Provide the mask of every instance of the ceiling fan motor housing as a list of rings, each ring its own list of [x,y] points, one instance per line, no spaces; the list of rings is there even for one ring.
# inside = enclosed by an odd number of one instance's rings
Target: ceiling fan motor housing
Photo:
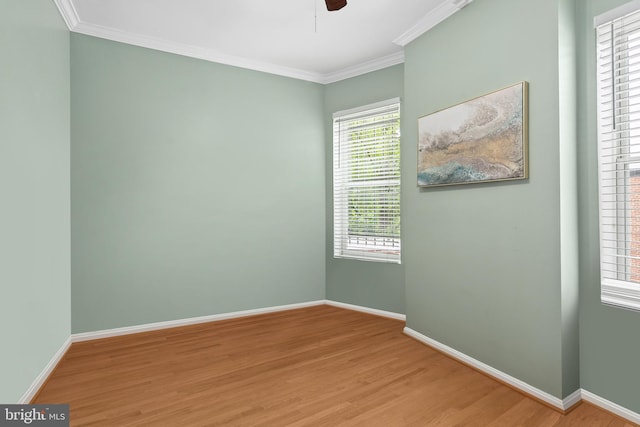
[[[347,5],[347,1],[345,0],[325,0],[327,8],[329,11],[333,11],[338,10],[342,8]]]

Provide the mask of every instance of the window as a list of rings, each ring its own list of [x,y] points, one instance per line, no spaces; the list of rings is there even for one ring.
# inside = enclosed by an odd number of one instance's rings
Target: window
[[[334,113],[333,120],[334,243],[334,258],[348,258],[372,261],[400,263],[401,248],[400,231],[400,109],[399,98],[351,110]]]
[[[598,131],[599,185],[600,209],[599,216],[600,234],[601,300],[605,303],[640,310],[640,2],[636,1],[609,12],[596,18],[597,40]]]

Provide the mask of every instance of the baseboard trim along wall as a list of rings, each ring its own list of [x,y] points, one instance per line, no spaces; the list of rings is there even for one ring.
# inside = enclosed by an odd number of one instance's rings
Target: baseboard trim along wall
[[[346,303],[339,302],[331,300],[325,300],[325,304],[328,305],[340,308],[348,309],[353,311],[357,311],[365,313],[394,319],[399,320],[406,321],[406,315],[398,313],[377,309],[370,308]]]
[[[578,389],[568,396],[564,398],[561,402],[562,402],[562,407],[568,409],[564,409],[562,410],[566,413],[572,409],[576,407],[576,405],[582,401],[582,390]]]
[[[592,393],[583,389],[581,391],[581,398],[586,402],[610,412],[620,417],[633,422],[633,423],[640,424],[640,414],[632,411]]]
[[[72,342],[77,342],[118,336],[163,329],[211,322],[270,313],[297,309],[321,305],[327,305],[400,320],[405,320],[406,316],[402,314],[376,309],[328,300],[319,300],[315,301],[277,306],[233,312],[160,322],[82,333],[72,334],[71,339]]]
[[[193,325],[198,324],[258,315],[322,305],[326,304],[324,300],[292,304],[254,309],[211,315],[182,319],[145,324],[91,332],[72,334],[71,337],[72,342],[79,342],[145,332],[183,326]]]
[[[151,331],[169,328],[277,312],[322,305],[326,305],[398,320],[406,320],[406,316],[402,314],[329,300],[318,300],[309,302],[269,307],[205,316],[139,325],[92,332],[73,334],[66,340],[21,398],[18,403],[25,404],[34,399],[72,343]],[[635,423],[640,424],[640,414],[605,399],[584,389],[579,389],[562,400],[454,349],[405,326],[403,331],[406,335],[455,359],[517,390],[562,412],[566,412],[583,400],[602,409]]]
[[[18,402],[18,404],[29,404],[33,398],[37,395],[42,386],[44,385],[55,368],[71,345],[71,337],[68,337],[58,351],[54,355],[52,358],[23,395]]]
[[[407,327],[404,327],[404,333],[422,343],[437,350],[498,380],[550,406],[563,412],[568,411],[571,407],[579,402],[582,396],[579,389],[563,400],[528,384],[527,383],[494,368],[478,360]]]
[[[584,389],[579,389],[563,399],[560,399],[490,366],[446,345],[441,343],[405,326],[403,333],[418,341],[443,353],[448,356],[461,362],[523,393],[564,413],[570,410],[583,400],[606,411],[610,412],[620,417],[638,424],[640,424],[640,414],[623,407],[598,396]]]

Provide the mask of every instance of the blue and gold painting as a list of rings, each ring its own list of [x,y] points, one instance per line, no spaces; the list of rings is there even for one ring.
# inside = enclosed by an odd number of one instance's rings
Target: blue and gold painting
[[[528,86],[526,81],[425,116],[418,119],[418,186],[424,187],[521,179],[528,179],[527,140],[527,102]]]

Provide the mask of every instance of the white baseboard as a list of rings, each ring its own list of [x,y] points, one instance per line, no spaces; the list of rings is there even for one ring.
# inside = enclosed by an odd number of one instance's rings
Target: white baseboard
[[[632,411],[617,404],[605,399],[586,390],[582,389],[581,392],[581,397],[583,400],[632,422],[640,425],[640,414]]]
[[[17,403],[20,404],[27,404],[32,400],[51,374],[53,370],[72,343],[124,335],[169,328],[223,320],[269,313],[296,309],[327,304],[324,299],[310,302],[276,306],[205,316],[161,322],[83,333],[71,334],[42,371],[36,378]]]
[[[52,372],[55,367],[72,343],[119,336],[164,329],[210,322],[277,312],[303,308],[322,305],[327,305],[395,319],[405,320],[406,316],[401,314],[328,300],[317,300],[308,302],[261,308],[197,317],[152,323],[104,330],[73,334],[69,337],[21,398],[19,403],[29,403],[39,390]]]
[[[245,317],[276,312],[316,306],[325,304],[325,300],[318,300],[309,302],[276,306],[247,310],[211,315],[182,319],[131,326],[83,333],[71,334],[71,342],[78,342],[138,333],[177,327],[218,321],[242,317]]]
[[[217,321],[263,314],[309,307],[321,305],[329,305],[337,307],[396,319],[405,320],[406,316],[401,314],[375,309],[328,300],[318,300],[309,302],[277,306],[233,312],[160,322],[103,330],[73,334],[71,336],[71,342],[78,342],[118,336],[150,331]]]
[[[582,390],[578,389],[568,396],[563,399],[562,402],[562,407],[563,407],[565,411],[572,408],[576,405],[581,402],[582,398]]]
[[[521,391],[563,411],[567,411],[583,400],[611,413],[637,424],[640,424],[640,414],[636,413],[613,402],[609,401],[586,390],[582,389],[577,390],[562,400],[522,381],[473,358],[448,346],[415,331],[405,326],[404,333],[409,336],[448,355],[453,358],[469,365],[488,375],[497,379]]]
[[[20,399],[18,404],[27,404],[33,399],[52,372],[72,343],[162,329],[257,315],[322,305],[327,305],[399,320],[406,320],[406,316],[402,314],[329,300],[318,300],[309,302],[277,306],[183,319],[85,333],[73,334],[67,339]],[[640,425],[640,414],[632,411],[583,389],[579,389],[564,399],[560,399],[454,349],[405,326],[403,333],[417,340],[475,368],[519,390],[563,411],[567,410],[583,400],[632,422]]]
[[[17,404],[29,404],[31,400],[35,397],[37,393],[49,377],[65,353],[69,348],[71,344],[71,337],[68,337],[58,351],[54,355],[52,358],[19,400]]]
[[[405,327],[403,332],[407,335],[419,341],[444,353],[451,357],[475,368],[482,372],[503,382],[558,409],[565,411],[571,407],[570,404],[576,404],[580,399],[580,391],[574,392],[570,396],[563,400],[539,389],[529,384],[503,372],[450,347],[409,328]]]
[[[400,320],[406,321],[406,315],[398,313],[361,306],[339,302],[331,300],[325,300],[325,304],[336,307],[350,310],[357,311],[384,317]]]

